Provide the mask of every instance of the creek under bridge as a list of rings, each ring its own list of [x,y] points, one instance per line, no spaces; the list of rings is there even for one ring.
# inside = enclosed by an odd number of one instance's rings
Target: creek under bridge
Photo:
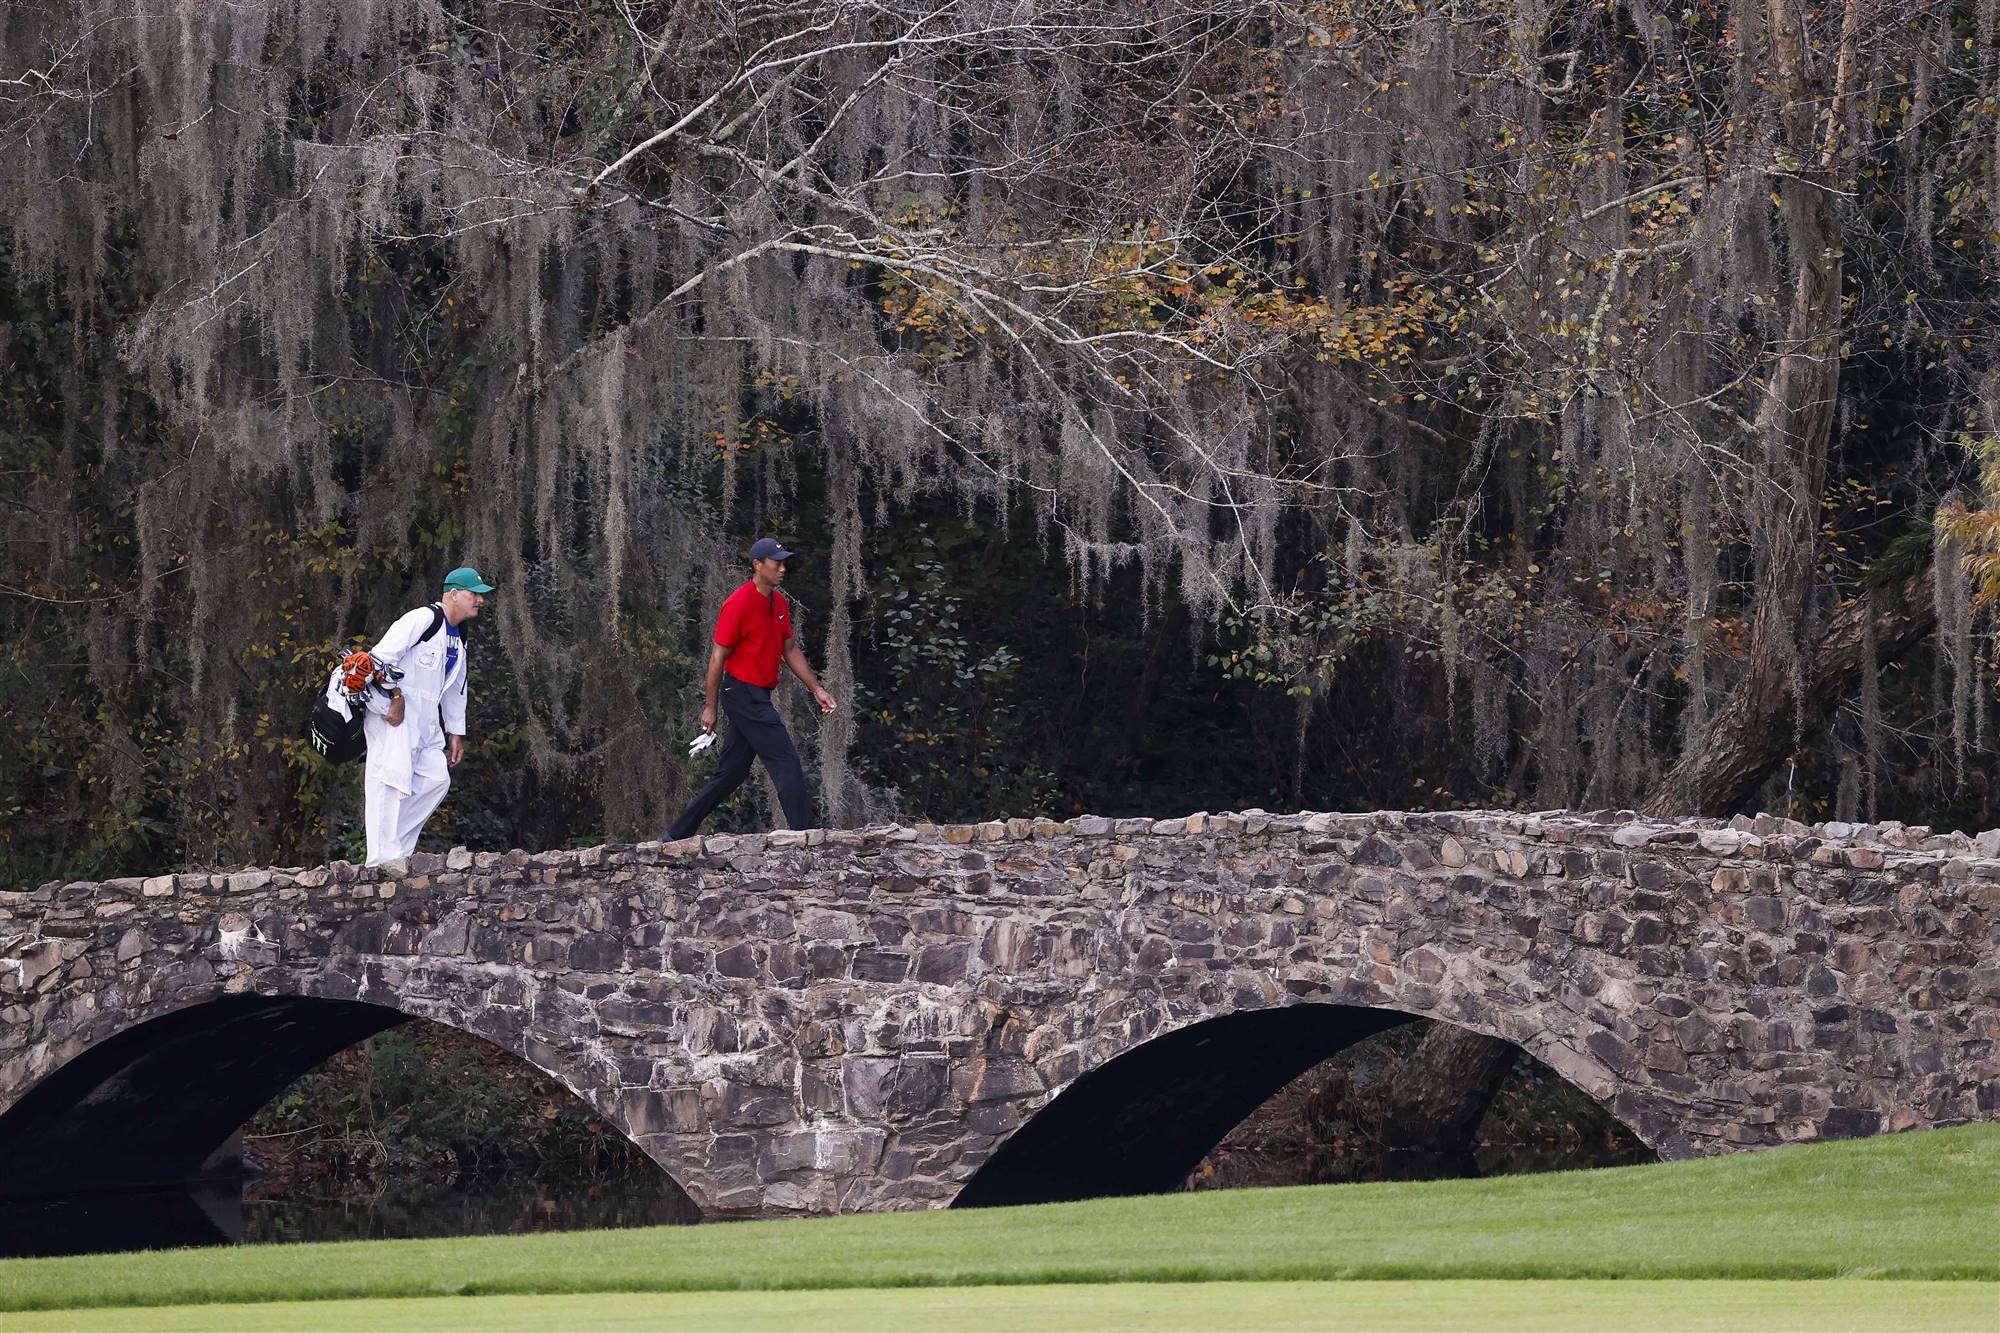
[[[1412,1017],[1441,1020],[1511,1041],[1598,1101],[1664,1159],[2000,1118],[2000,837],[1779,820],[1641,820],[1629,813],[1276,815],[1254,812],[1160,820],[1088,818],[721,836],[555,852],[420,854],[391,868],[321,867],[56,884],[0,896],[0,1198],[165,1186],[200,1178],[260,1105],[338,1050],[412,1017],[448,1024],[493,1042],[561,1081],[634,1141],[711,1218],[1042,1201],[1169,1190],[1245,1115],[1298,1074],[1357,1040]]]

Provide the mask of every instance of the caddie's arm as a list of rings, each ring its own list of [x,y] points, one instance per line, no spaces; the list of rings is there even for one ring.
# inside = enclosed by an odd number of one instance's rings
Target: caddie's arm
[[[733,652],[733,646],[712,643],[705,684],[705,703],[701,716],[701,726],[704,731],[714,731],[717,723],[719,692],[724,663]]]
[[[428,609],[422,609],[405,614],[395,622],[381,640],[369,651],[378,665],[399,666],[402,658],[416,640],[422,624],[428,624]],[[401,724],[404,719],[404,703],[400,691],[392,687],[369,690],[365,697],[365,707],[381,716],[393,726]]]
[[[835,699],[821,684],[807,662],[795,638],[788,638],[785,647],[784,660],[793,673],[808,687],[823,714],[831,714],[837,706]]]

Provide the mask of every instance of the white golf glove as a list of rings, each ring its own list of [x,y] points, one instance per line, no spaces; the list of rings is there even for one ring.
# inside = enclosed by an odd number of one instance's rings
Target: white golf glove
[[[690,758],[694,758],[712,747],[717,742],[717,733],[713,731],[702,731],[690,744],[688,753]]]

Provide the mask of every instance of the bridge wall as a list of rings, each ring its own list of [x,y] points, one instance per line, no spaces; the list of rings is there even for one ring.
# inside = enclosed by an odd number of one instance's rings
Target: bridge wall
[[[1250,814],[783,833],[552,853],[418,855],[396,874],[337,865],[54,885],[0,899],[0,1191],[39,1192],[84,1178],[105,1186],[191,1170],[298,1069],[402,1014],[447,1023],[492,1040],[559,1078],[642,1146],[712,1216],[938,1206],[956,1199],[995,1201],[1169,1187],[1246,1109],[1321,1057],[1406,1015],[1439,1018],[1513,1041],[1598,1099],[1667,1158],[2000,1117],[2000,865],[1987,842],[1904,829],[1473,813],[1273,816]],[[121,1157],[115,1127],[144,1122],[157,1131]]]

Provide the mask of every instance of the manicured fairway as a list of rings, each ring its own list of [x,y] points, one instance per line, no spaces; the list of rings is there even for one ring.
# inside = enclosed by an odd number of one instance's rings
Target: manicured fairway
[[[1341,1282],[1072,1285],[768,1292],[641,1293],[378,1300],[54,1312],[0,1317],[9,1332],[87,1329],[116,1333],[162,1333],[309,1328],[319,1333],[428,1333],[432,1330],[539,1333],[547,1329],[646,1330],[669,1328],[788,1330],[956,1330],[1225,1328],[1230,1329],[1478,1328],[1483,1333],[1593,1333],[1607,1329],[1741,1330],[1902,1330],[1908,1333],[1988,1333],[2000,1325],[2000,1287],[1995,1284],[1867,1281],[1771,1282],[1753,1281],[1692,1282]]]
[[[379,1299],[401,1297],[1138,1283],[1273,1282],[1342,1279],[1788,1279],[1889,1278],[2000,1282],[2000,1126],[1987,1125],[1658,1166],[1491,1180],[1230,1191],[1023,1208],[532,1236],[237,1248],[0,1262],[0,1311]],[[1886,1294],[1919,1290],[1897,1282],[1881,1289]]]

